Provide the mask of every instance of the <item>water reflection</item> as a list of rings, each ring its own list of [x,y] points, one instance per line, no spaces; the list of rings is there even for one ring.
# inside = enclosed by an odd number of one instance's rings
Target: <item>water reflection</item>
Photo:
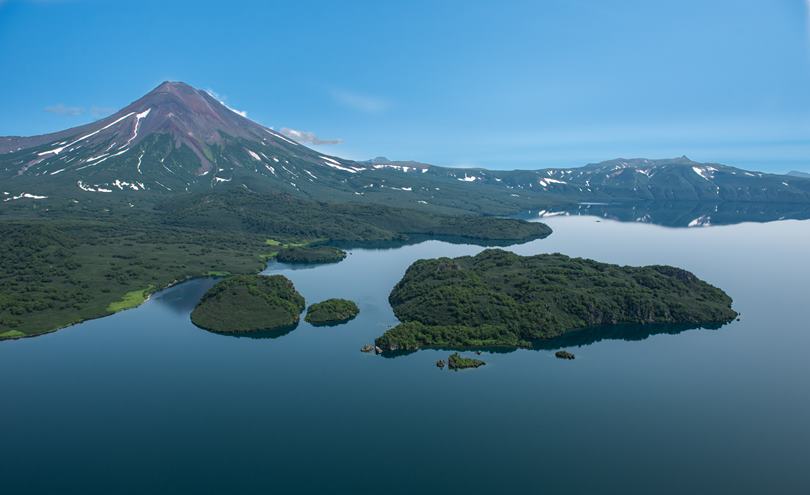
[[[194,308],[206,291],[212,287],[220,279],[215,277],[208,277],[190,280],[179,284],[161,291],[152,296],[152,299],[159,305],[167,308],[178,314],[189,314]]]
[[[647,223],[670,227],[706,227],[716,225],[729,225],[747,222],[756,222],[761,223],[788,219],[803,220],[810,219],[810,204],[774,203],[731,203],[651,202],[644,203],[582,203],[553,207],[521,213],[518,218],[530,219],[545,218],[562,215],[580,215],[595,216],[618,221]]]
[[[408,234],[407,237],[397,239],[372,241],[333,241],[328,244],[343,249],[351,249],[360,248],[364,249],[385,250],[396,249],[407,246],[413,245],[432,240],[444,242],[456,245],[473,245],[485,247],[505,247],[517,245],[548,237],[548,235],[530,237],[519,241],[511,240],[480,239],[468,237],[447,235]],[[517,216],[520,218],[529,218],[528,214]],[[536,213],[530,217],[536,219]]]
[[[605,340],[639,341],[644,340],[652,336],[665,334],[674,335],[690,330],[718,330],[728,323],[713,323],[700,325],[688,324],[648,324],[644,325],[634,324],[607,325],[588,328],[570,332],[560,337],[547,340],[535,341],[533,348],[539,350],[555,350],[568,347],[579,347],[593,344]]]
[[[218,332],[205,329],[201,327],[196,327],[201,330],[206,331],[215,335],[234,338],[259,339],[276,339],[287,335],[300,326],[296,324],[291,326],[282,327],[271,330],[252,331],[242,332]]]

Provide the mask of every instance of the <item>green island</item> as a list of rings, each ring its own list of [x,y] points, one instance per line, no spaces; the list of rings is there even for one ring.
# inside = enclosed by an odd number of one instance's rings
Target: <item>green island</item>
[[[0,340],[34,336],[139,305],[152,293],[191,278],[259,273],[282,250],[330,241],[349,242],[406,242],[410,237],[447,233],[468,238],[475,242],[509,239],[519,242],[547,236],[551,231],[545,224],[464,214],[450,214],[353,203],[333,204],[299,198],[283,193],[255,193],[242,190],[226,190],[219,192],[178,194],[169,198],[144,195],[130,205],[113,196],[85,194],[76,199],[49,199],[34,203],[7,203],[0,210],[0,329]]]
[[[526,257],[496,249],[488,249],[475,256],[421,260],[412,264],[390,294],[389,300],[400,323],[386,332],[374,342],[386,352],[414,350],[427,347],[460,348],[493,346],[532,347],[534,341],[554,338],[575,330],[607,325],[626,324],[706,324],[732,321],[738,314],[731,308],[732,299],[721,290],[699,279],[690,272],[670,266],[631,267],[614,265],[557,254],[544,254]]]
[[[450,355],[447,362],[448,364],[448,368],[452,370],[466,369],[469,368],[477,368],[486,364],[484,361],[478,359],[465,357],[462,356],[457,352]]]
[[[291,247],[285,247],[280,250],[276,256],[276,260],[280,262],[293,264],[300,263],[306,264],[327,263],[332,263],[341,261],[346,257],[347,253],[339,248],[328,246],[295,246]]]
[[[305,306],[304,298],[297,292],[290,280],[281,275],[264,276],[260,275],[239,275],[222,280],[206,292],[191,314],[191,319],[194,324],[204,329],[220,333],[251,332],[280,329],[294,326],[298,323],[300,314]]]
[[[356,317],[359,312],[357,304],[350,300],[333,298],[313,304],[308,309],[304,320],[316,326],[325,325],[333,325],[347,322]]]

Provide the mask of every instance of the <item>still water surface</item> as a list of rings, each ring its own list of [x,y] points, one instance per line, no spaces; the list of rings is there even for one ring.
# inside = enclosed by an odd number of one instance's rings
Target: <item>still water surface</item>
[[[718,329],[656,334],[640,340],[607,339],[567,348],[577,355],[576,361],[558,361],[548,349],[483,354],[487,367],[457,373],[435,368],[434,362],[449,352],[428,350],[391,359],[358,352],[396,321],[387,302],[388,293],[410,263],[419,258],[473,254],[483,248],[432,241],[391,249],[356,249],[340,264],[295,269],[271,264],[266,273],[281,273],[292,279],[309,304],[330,297],[347,297],[359,303],[360,317],[343,326],[314,328],[304,322],[288,334],[262,339],[221,336],[193,327],[188,315],[212,280],[195,280],[161,292],[139,308],[40,337],[0,343],[0,416],[0,493],[512,493],[810,493],[810,222],[793,220],[692,229],[679,229],[579,216],[547,218],[555,233],[549,238],[507,248],[521,254],[557,252],[620,264],[670,264],[686,268],[729,292],[742,319]]]

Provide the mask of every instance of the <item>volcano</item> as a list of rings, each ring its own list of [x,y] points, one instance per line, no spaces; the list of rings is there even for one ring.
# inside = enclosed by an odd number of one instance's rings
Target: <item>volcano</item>
[[[264,184],[300,191],[300,181],[314,182],[321,174],[335,178],[336,172],[355,173],[368,167],[347,160],[322,154],[304,146],[270,128],[260,125],[232,110],[208,93],[181,82],[164,82],[144,96],[111,116],[90,124],[42,136],[0,138],[2,177],[23,182],[30,177],[42,177],[40,183],[73,184],[75,188],[85,192],[144,191],[185,191],[207,189],[233,182],[256,185],[258,177],[271,178]]]
[[[581,167],[506,171],[448,168],[413,162],[392,161],[382,157],[360,162],[321,153],[234,111],[208,93],[181,82],[166,82],[111,116],[86,125],[35,137],[0,137],[0,184],[4,201],[33,201],[66,196],[77,202],[93,193],[137,203],[137,198],[180,193],[217,191],[237,188],[255,192],[281,192],[317,200],[370,202],[401,206],[499,214],[562,203],[618,201],[767,202],[810,202],[810,178],[753,172],[715,163],[699,163],[684,157],[660,160],[638,159],[617,159]]]

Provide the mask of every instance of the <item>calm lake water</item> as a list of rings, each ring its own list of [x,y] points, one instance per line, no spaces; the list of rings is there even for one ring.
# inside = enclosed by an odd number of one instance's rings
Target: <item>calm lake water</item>
[[[520,254],[557,252],[620,264],[671,264],[688,269],[731,294],[742,319],[718,329],[656,334],[640,340],[608,339],[570,347],[576,361],[557,360],[549,349],[483,354],[487,367],[459,372],[436,369],[434,362],[449,352],[428,350],[388,359],[358,351],[396,322],[386,298],[409,264],[419,258],[473,254],[483,248],[432,241],[388,250],[355,249],[339,264],[297,269],[272,264],[266,272],[288,275],[309,304],[332,296],[354,299],[362,311],[357,319],[343,326],[316,328],[304,323],[286,335],[261,339],[217,335],[195,328],[188,315],[212,280],[195,280],[159,293],[141,307],[41,337],[0,343],[1,406],[0,489],[1,493],[198,493],[693,493],[810,493],[810,222],[793,220],[685,229],[574,216],[545,219],[555,229],[552,237],[508,248]]]

